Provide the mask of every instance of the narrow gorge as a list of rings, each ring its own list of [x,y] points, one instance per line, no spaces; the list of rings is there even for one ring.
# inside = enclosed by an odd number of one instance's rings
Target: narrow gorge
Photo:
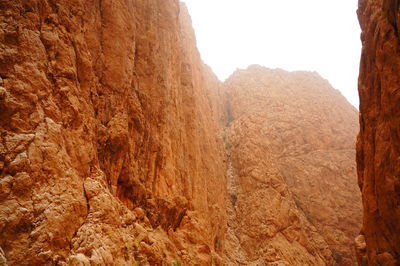
[[[376,5],[362,0],[359,12],[361,24],[366,31],[360,79],[361,117],[359,130],[359,112],[317,72],[298,71],[293,72],[254,65],[236,71],[223,83],[202,60],[196,46],[196,40],[187,8],[177,0],[0,0],[0,265],[312,265],[397,265],[399,253],[398,222],[398,146],[388,147],[387,140],[397,143],[399,133],[396,103],[385,109],[369,95],[368,86],[379,81],[389,92],[380,98],[386,103],[398,100],[398,57],[390,61],[385,51],[398,48],[397,13],[386,10],[390,20],[378,24],[389,27],[384,42],[388,42],[376,59],[371,57],[370,39],[377,24],[368,20]],[[371,171],[387,175],[391,183],[373,192]],[[379,74],[384,65],[391,65],[385,72],[387,76]],[[369,75],[371,64],[378,64],[376,71]]]

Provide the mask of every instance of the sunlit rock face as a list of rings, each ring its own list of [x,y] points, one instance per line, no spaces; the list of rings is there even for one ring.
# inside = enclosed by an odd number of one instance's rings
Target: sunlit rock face
[[[236,203],[237,227],[235,232],[247,263],[253,262],[268,263],[279,261],[288,265],[321,265],[325,264],[350,265],[356,261],[353,249],[353,239],[358,233],[361,221],[361,200],[356,180],[355,143],[358,127],[358,111],[347,102],[343,96],[316,73],[308,72],[288,72],[281,70],[272,70],[257,66],[252,66],[245,70],[238,70],[224,84],[227,89],[231,120],[229,131],[233,171],[238,186]]]
[[[356,246],[358,253],[359,265],[400,265],[400,138],[400,59],[399,28],[400,24],[399,11],[399,2],[391,0],[380,1],[360,0],[358,14],[362,31],[362,41],[363,47],[360,68],[359,84],[360,104],[360,132],[357,144],[357,159],[359,184],[362,194],[364,211],[363,224],[360,236],[356,240]]]
[[[140,262],[154,265],[196,262],[205,266],[220,259],[215,244],[225,233],[225,171],[223,146],[218,134],[222,122],[223,107],[220,83],[200,59],[187,10],[174,0],[56,1],[38,1],[6,0],[0,2],[0,125],[1,131],[0,154],[0,245],[10,265],[53,265],[66,263],[70,265],[135,265]]]

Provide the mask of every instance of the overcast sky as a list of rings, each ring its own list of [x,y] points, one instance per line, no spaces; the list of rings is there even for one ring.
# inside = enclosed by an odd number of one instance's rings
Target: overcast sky
[[[357,79],[361,49],[360,36],[360,30],[356,14],[358,0],[183,0],[189,8],[197,38],[197,46],[205,63],[210,65],[221,81],[225,80],[236,68],[245,68],[251,64],[258,64],[271,68],[280,68],[291,71],[298,70],[307,70],[316,71],[325,78],[349,100],[354,106],[358,107]]]

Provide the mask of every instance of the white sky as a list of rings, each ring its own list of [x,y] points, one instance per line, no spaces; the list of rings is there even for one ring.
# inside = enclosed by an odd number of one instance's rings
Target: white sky
[[[352,104],[358,108],[358,100],[357,83],[359,64],[359,59],[361,51],[360,30],[356,14],[358,0],[183,0],[189,8],[197,38],[197,46],[205,63],[211,66],[219,79],[224,80],[238,68],[246,68],[251,64],[258,64],[271,68],[280,68],[291,71],[298,70],[307,70],[316,71],[325,78],[349,100]]]

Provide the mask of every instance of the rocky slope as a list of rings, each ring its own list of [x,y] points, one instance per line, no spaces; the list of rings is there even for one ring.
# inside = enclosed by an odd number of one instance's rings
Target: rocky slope
[[[272,70],[257,66],[252,66],[245,70],[236,71],[225,83],[228,94],[231,121],[228,140],[231,147],[232,160],[239,189],[234,196],[237,222],[235,233],[244,253],[241,259],[243,264],[255,263],[259,265],[279,261],[287,265],[319,265],[328,264],[351,265],[355,260],[352,247],[353,239],[357,234],[361,220],[361,203],[356,181],[355,148],[355,140],[358,129],[357,123],[358,113],[339,92],[331,87],[328,82],[315,73],[307,72],[288,72],[281,70]]]
[[[400,121],[400,37],[399,32],[400,22],[398,1],[389,0],[381,1],[360,0],[358,14],[362,31],[362,41],[363,45],[359,81],[360,109],[360,132],[357,144],[357,158],[359,185],[362,192],[363,205],[364,209],[363,225],[360,236],[356,240],[356,248],[358,252],[359,265],[400,265],[400,259]]]
[[[218,262],[219,256],[215,245],[223,236],[226,229],[225,190],[225,169],[222,142],[216,133],[222,125],[223,116],[220,83],[208,68],[204,66],[195,47],[194,35],[186,9],[175,0],[55,1],[1,0],[0,5],[0,116],[1,139],[0,146],[0,244],[10,265],[48,265],[59,264],[106,265],[178,263],[199,263],[204,265]]]

